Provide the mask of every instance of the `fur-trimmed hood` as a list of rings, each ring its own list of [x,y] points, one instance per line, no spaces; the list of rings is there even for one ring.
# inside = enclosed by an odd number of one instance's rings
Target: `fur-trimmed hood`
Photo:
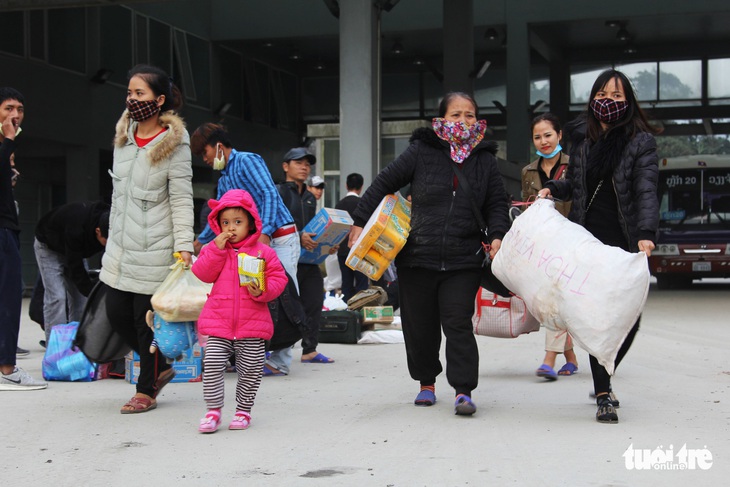
[[[409,140],[410,144],[416,141],[421,141],[435,148],[439,148],[448,151],[449,149],[449,143],[439,138],[432,128],[428,127],[421,127],[414,130]],[[493,141],[484,139],[471,151],[474,153],[481,150],[485,150],[496,156],[498,149],[498,144]]]
[[[148,157],[150,164],[154,165],[163,160],[169,158],[181,143],[189,143],[189,136],[183,119],[173,111],[167,111],[160,114],[159,119],[161,125],[168,130],[153,139],[148,146]],[[114,142],[114,146],[120,148],[128,144],[134,144],[134,132],[138,123],[129,118],[128,111],[125,110],[116,125]]]

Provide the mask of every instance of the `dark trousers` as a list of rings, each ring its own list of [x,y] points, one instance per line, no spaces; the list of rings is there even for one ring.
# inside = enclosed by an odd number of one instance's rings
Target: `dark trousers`
[[[324,297],[324,283],[322,274],[319,266],[310,264],[298,264],[297,271],[297,278],[299,287],[299,291],[303,306],[307,317],[305,329],[302,340],[303,355],[316,351],[318,344],[318,335]]]
[[[441,272],[415,268],[398,267],[402,326],[404,335],[408,366],[411,377],[424,385],[434,384],[437,377],[443,369],[439,359],[442,331],[446,338],[446,374],[448,382],[455,390],[456,394],[470,394],[478,386],[479,362],[478,348],[472,327],[475,297],[480,281],[480,269]]]
[[[114,330],[122,336],[125,341],[140,357],[140,374],[136,388],[137,392],[155,397],[157,390],[155,383],[159,374],[171,367],[160,353],[158,349],[153,355],[149,350],[154,334],[146,322],[146,312],[152,309],[150,301],[152,296],[122,291],[109,287],[107,295],[107,312]]]
[[[343,295],[342,298],[346,302],[358,292],[369,288],[369,280],[367,276],[359,271],[355,271],[346,265],[345,262],[348,255],[337,255],[342,281],[341,290]]]
[[[17,232],[4,228],[0,228],[0,365],[15,365],[18,341],[22,303],[22,283],[21,260],[19,249],[19,237]]]
[[[611,377],[606,370],[597,360],[594,356],[589,355],[589,358],[594,385],[594,390],[596,394],[606,393],[611,391]],[[619,349],[614,365],[614,370],[617,368],[629,349],[639,328],[641,318],[639,317]]]

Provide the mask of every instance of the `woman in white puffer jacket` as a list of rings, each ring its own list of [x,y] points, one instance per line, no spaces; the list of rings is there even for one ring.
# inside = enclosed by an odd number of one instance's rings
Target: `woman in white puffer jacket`
[[[194,213],[193,204],[191,155],[188,135],[183,121],[175,112],[181,105],[181,94],[164,71],[153,66],[137,65],[129,73],[127,107],[116,127],[113,168],[110,174],[113,180],[113,190],[109,236],[102,264],[100,280],[109,286],[106,303],[112,326],[140,356],[140,372],[135,394],[121,409],[122,414],[146,412],[156,407],[155,397],[174,376],[174,371],[158,352],[150,353],[149,347],[154,335],[144,319],[147,311],[152,309],[150,299],[169,272],[169,266],[174,263],[173,252],[179,252],[187,265],[191,264]]]

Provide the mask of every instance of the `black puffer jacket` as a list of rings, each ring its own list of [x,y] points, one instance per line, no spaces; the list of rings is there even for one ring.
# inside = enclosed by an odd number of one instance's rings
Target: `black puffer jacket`
[[[638,240],[650,240],[655,242],[659,219],[659,207],[657,194],[658,168],[655,139],[650,133],[641,132],[628,142],[620,161],[612,176],[612,182],[617,198],[619,213],[619,223],[627,240],[631,252],[638,252]],[[586,189],[586,165],[591,146],[590,141],[586,138],[573,152],[565,180],[549,181],[546,185],[554,197],[564,200],[573,199],[569,219],[581,225],[585,224],[586,208],[591,196]]]
[[[384,196],[395,192],[407,184],[411,183],[412,206],[411,231],[405,247],[396,257],[397,267],[418,267],[427,269],[448,271],[480,267],[484,257],[481,251],[480,229],[472,210],[468,196],[460,189],[456,189],[455,176],[451,168],[450,150],[448,144],[437,137],[431,128],[421,128],[414,131],[409,146],[397,159],[382,170],[362,197],[353,214],[354,225],[363,227]],[[497,147],[494,142],[481,142],[460,166],[469,184],[487,225],[489,241],[502,238],[509,227],[507,196],[495,156]]]

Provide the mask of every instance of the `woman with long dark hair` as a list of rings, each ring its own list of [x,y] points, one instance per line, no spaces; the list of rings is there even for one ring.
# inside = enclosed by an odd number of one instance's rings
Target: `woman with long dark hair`
[[[628,252],[644,252],[649,256],[654,248],[659,216],[657,193],[658,167],[654,129],[650,126],[644,113],[639,105],[631,82],[622,72],[610,69],[600,74],[593,85],[585,115],[586,125],[586,138],[571,151],[571,160],[565,180],[550,180],[538,194],[542,197],[553,196],[562,200],[573,200],[569,218],[587,229],[604,244],[619,247]],[[591,355],[590,362],[598,408],[596,415],[597,422],[618,423],[617,402],[611,386],[611,378],[604,367]],[[632,342],[639,327],[640,318],[634,325],[619,350],[615,362],[616,367],[621,362]]]
[[[151,308],[151,297],[168,274],[170,265],[174,263],[173,253],[178,251],[186,264],[190,266],[193,247],[193,226],[194,222],[191,155],[188,135],[183,121],[177,113],[182,104],[181,93],[162,69],[148,65],[137,65],[129,72],[126,109],[117,123],[112,171],[113,189],[109,236],[102,264],[100,280],[110,287],[107,294],[107,309],[113,327],[140,356],[140,371],[135,394],[121,409],[122,414],[146,412],[157,407],[156,397],[162,388],[173,379],[175,372],[158,351],[149,352],[154,333],[146,324],[145,315]]]

